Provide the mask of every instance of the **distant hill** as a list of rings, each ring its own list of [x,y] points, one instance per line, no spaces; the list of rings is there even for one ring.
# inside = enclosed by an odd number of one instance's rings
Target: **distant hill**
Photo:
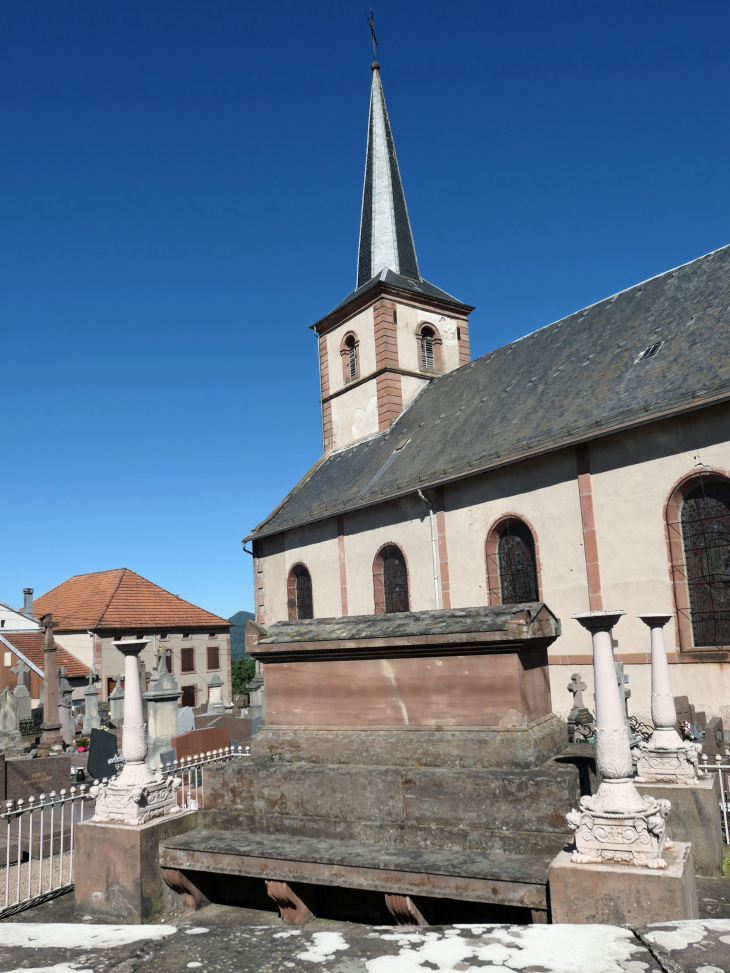
[[[231,655],[231,662],[235,661],[240,658],[246,657],[245,644],[245,625],[247,620],[255,618],[254,614],[246,611],[240,611],[228,619],[233,625],[230,635]]]

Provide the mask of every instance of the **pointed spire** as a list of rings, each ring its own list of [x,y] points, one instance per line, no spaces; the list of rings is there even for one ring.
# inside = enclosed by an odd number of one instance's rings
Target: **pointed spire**
[[[373,74],[370,105],[368,138],[358,260],[357,288],[387,268],[412,280],[420,280],[419,271],[407,209],[381,82],[378,62],[373,60],[372,69]]]

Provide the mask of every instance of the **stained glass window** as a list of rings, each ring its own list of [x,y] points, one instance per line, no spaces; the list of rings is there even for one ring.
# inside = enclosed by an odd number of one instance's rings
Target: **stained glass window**
[[[534,602],[539,600],[534,539],[530,530],[523,522],[513,521],[500,534],[498,544],[498,557],[501,597],[502,604],[512,604],[526,602]]]
[[[681,518],[690,611],[694,647],[730,645],[730,485],[726,481],[710,480],[693,489],[685,498],[682,507]]]

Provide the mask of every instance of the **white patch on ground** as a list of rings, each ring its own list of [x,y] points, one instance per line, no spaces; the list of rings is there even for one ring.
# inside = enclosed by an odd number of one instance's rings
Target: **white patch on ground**
[[[630,930],[614,926],[564,925],[539,925],[520,927],[505,927],[485,925],[451,929],[444,933],[426,932],[411,935],[398,955],[377,957],[366,962],[367,973],[424,973],[428,969],[435,969],[442,973],[479,969],[468,962],[491,963],[488,973],[510,973],[535,967],[551,973],[642,973],[649,966],[633,955],[647,956],[647,952],[635,939]],[[398,941],[404,937],[391,934],[381,936],[383,940]]]
[[[142,940],[159,940],[176,932],[176,927],[159,925],[132,926],[128,925],[96,925],[90,926],[71,923],[50,923],[46,924],[14,923],[0,923],[0,946],[34,948],[59,948],[76,949],[107,948],[126,945]]]
[[[208,933],[210,930],[206,927],[193,927],[184,931],[186,935],[196,935]]]
[[[80,969],[74,964],[61,963],[55,965],[37,968],[17,968],[11,971],[7,971],[7,973],[95,973],[90,969]]]
[[[282,939],[291,937],[292,936],[297,936],[301,935],[301,930],[297,929],[292,930],[284,931],[274,934],[273,938],[278,939],[282,938]]]
[[[296,958],[312,962],[323,963],[337,951],[348,949],[349,945],[345,941],[342,935],[338,932],[317,932],[312,935],[312,941],[306,951],[298,954]]]
[[[202,966],[202,963],[197,961],[192,961],[187,963],[187,967],[190,968],[198,968]]]
[[[696,973],[726,973],[723,970],[715,966],[704,965],[696,968]]]
[[[708,920],[686,920],[667,923],[659,923],[651,924],[647,933],[647,939],[669,950],[679,950],[702,941],[706,932],[710,931],[730,933],[730,919],[710,919]],[[730,942],[730,938],[721,937],[720,942]]]

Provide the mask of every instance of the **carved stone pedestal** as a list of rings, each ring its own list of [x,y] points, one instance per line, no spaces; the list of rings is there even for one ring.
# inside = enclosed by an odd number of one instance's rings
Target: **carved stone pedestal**
[[[563,851],[551,862],[549,878],[552,923],[638,925],[675,920],[697,919],[699,915],[691,844],[677,842],[666,854],[667,868],[660,871],[637,869],[631,865],[603,864],[575,864],[569,851]]]
[[[668,837],[674,841],[691,842],[696,876],[718,878],[722,875],[723,846],[717,775],[713,773],[689,783],[635,782],[640,794],[670,801],[672,810],[667,822]]]
[[[682,741],[674,728],[669,730],[657,728],[649,741],[639,742],[639,756],[637,762],[637,781],[641,780],[668,783],[683,783],[691,785],[697,782],[698,756],[702,746],[689,741]]]
[[[639,795],[630,779],[603,780],[595,795],[581,797],[580,811],[571,811],[567,816],[568,824],[575,833],[576,850],[573,854],[573,861],[578,864],[611,862],[646,866],[650,868],[665,868],[663,856],[665,847],[671,848],[671,842],[667,842],[665,820],[670,810],[670,801]]]

